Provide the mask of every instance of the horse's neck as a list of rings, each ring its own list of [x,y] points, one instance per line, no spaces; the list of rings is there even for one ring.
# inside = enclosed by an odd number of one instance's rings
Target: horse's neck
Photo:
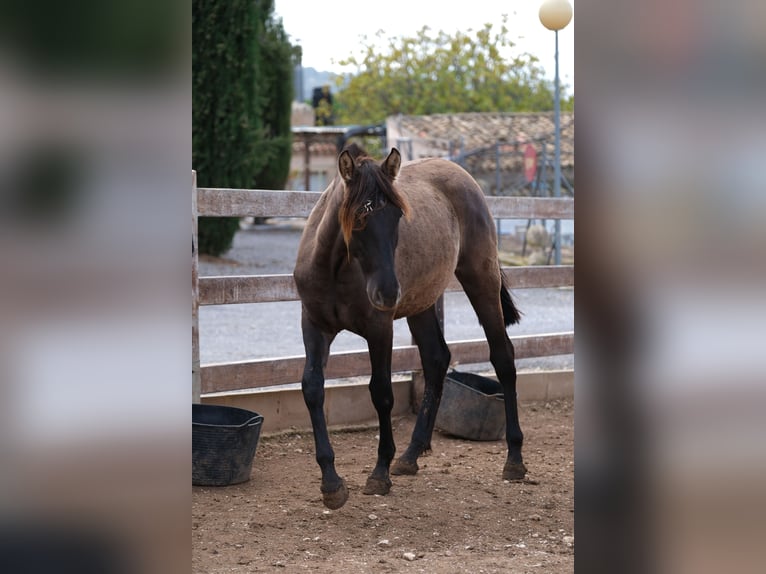
[[[314,259],[316,264],[323,267],[335,269],[342,259],[347,257],[346,247],[342,237],[338,213],[342,200],[342,185],[338,183],[326,190],[325,204],[322,216],[317,225],[314,252]]]

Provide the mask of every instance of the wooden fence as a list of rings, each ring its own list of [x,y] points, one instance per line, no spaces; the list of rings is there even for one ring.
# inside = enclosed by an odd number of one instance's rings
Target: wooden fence
[[[321,192],[196,188],[196,172],[193,172],[192,199],[193,246],[192,273],[192,358],[193,402],[199,402],[201,393],[233,391],[300,382],[304,365],[304,355],[200,366],[198,311],[200,305],[258,303],[297,300],[298,296],[291,274],[274,275],[198,277],[197,218],[201,216],[307,217]],[[573,198],[486,197],[494,218],[513,219],[572,219],[574,215]],[[574,286],[574,266],[535,266],[531,267],[503,267],[513,289]],[[512,337],[517,359],[574,353],[574,332]],[[367,351],[331,353],[325,373],[327,380],[369,375],[370,369]],[[489,349],[485,339],[448,342],[453,361],[463,364],[489,363]],[[399,346],[393,349],[392,372],[419,371],[421,367],[417,346]],[[448,290],[460,290],[460,284],[454,279]]]

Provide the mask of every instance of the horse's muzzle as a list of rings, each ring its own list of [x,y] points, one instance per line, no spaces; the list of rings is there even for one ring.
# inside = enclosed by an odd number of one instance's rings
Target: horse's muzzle
[[[370,282],[367,284],[367,293],[371,304],[377,309],[381,311],[391,311],[397,306],[401,298],[401,290],[398,282],[388,288],[383,288]]]

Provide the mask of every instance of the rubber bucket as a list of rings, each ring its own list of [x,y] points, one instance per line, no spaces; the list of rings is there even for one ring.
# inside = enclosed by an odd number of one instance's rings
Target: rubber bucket
[[[503,390],[499,382],[476,374],[451,371],[445,378],[442,397],[434,425],[443,432],[465,439],[481,441],[490,441],[502,439],[505,433],[505,415]]]
[[[248,410],[220,405],[192,404],[192,485],[223,486],[240,483],[249,480],[263,421],[263,416]]]

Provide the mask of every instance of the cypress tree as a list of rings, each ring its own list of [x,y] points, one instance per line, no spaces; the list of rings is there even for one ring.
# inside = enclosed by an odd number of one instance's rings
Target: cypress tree
[[[256,152],[267,162],[255,176],[255,186],[264,189],[283,189],[289,175],[292,141],[291,124],[292,102],[294,95],[294,65],[293,58],[294,50],[289,41],[281,23],[270,17],[264,21],[259,44],[260,51],[256,87],[262,107],[261,118],[263,123],[264,137],[256,144]],[[268,14],[273,12],[273,0],[261,0]]]
[[[248,188],[269,186],[278,190],[283,186],[289,169],[290,143],[284,144],[285,137],[291,142],[288,111],[286,125],[284,119],[284,104],[276,105],[287,96],[288,107],[292,98],[292,76],[283,77],[277,72],[280,65],[291,67],[290,46],[280,22],[273,22],[273,0],[193,0],[192,7],[193,136],[192,159],[200,187]],[[220,255],[229,249],[239,224],[238,218],[199,218],[199,252]]]

